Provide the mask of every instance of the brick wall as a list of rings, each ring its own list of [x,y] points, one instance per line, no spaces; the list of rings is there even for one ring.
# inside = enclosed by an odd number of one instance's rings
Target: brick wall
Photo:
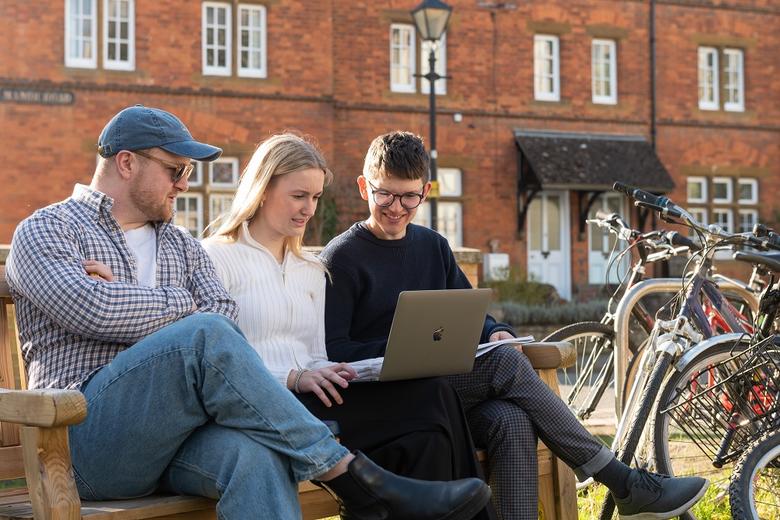
[[[60,90],[74,93],[75,103],[62,106],[0,102],[0,139],[3,149],[0,242],[9,242],[15,225],[34,209],[67,196],[74,182],[88,182],[95,164],[94,143],[105,120],[122,107],[137,102],[166,108],[181,116],[196,137],[218,145],[245,163],[257,142],[271,133],[293,128],[317,137],[336,174],[335,193],[342,228],[367,213],[354,185],[367,144],[377,134],[401,127],[428,136],[428,96],[392,93],[389,87],[389,24],[412,21],[408,13],[417,1],[390,0],[373,2],[267,0],[268,77],[263,79],[205,76],[201,73],[200,2],[188,0],[136,1],[136,70],[129,72],[67,68],[63,62],[63,2],[30,0],[0,10],[7,30],[0,32],[0,87]],[[470,0],[451,0],[454,11],[447,39],[447,95],[438,97],[439,166],[461,168],[463,177],[464,245],[487,251],[491,239],[523,269],[526,262],[526,245],[516,228],[517,159],[512,130],[526,129],[650,135],[649,2],[628,0],[531,0],[511,3],[516,9],[487,9]],[[658,154],[678,185],[671,197],[684,201],[686,175],[750,176],[760,180],[761,220],[778,222],[774,197],[780,187],[780,83],[778,72],[780,8],[773,0],[736,1],[660,0],[656,2]],[[704,112],[697,108],[697,47],[704,44],[735,45],[745,50],[746,108],[744,113]],[[561,101],[556,103],[533,101],[533,36],[536,32],[560,36]],[[590,40],[598,36],[617,40],[619,103],[614,106],[592,104],[590,89]],[[587,240],[578,234],[578,198],[571,194],[571,262],[573,289],[587,284]],[[452,118],[456,111],[464,116],[458,124]]]

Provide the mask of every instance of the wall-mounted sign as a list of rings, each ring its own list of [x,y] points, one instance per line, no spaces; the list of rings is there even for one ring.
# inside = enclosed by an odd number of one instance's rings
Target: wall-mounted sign
[[[0,87],[0,102],[8,102],[51,105],[65,105],[72,104],[75,98],[74,94],[70,92],[41,90],[17,88]]]

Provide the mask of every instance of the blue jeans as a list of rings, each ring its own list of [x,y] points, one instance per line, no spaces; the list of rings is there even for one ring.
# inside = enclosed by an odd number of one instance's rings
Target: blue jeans
[[[83,423],[70,427],[70,445],[79,495],[88,500],[120,499],[146,495],[160,489],[218,499],[217,512],[220,519],[281,518],[300,518],[296,482],[311,479],[331,469],[349,452],[334,440],[329,429],[307,411],[293,395],[273,378],[233,322],[217,314],[194,314],[164,328],[122,352],[90,378],[82,388],[87,401],[88,415]]]

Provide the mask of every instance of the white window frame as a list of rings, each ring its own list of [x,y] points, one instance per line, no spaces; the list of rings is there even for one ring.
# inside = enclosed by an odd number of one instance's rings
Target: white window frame
[[[742,215],[751,215],[752,219],[752,223],[754,224],[758,222],[758,209],[738,209],[738,219],[739,228],[736,232],[751,232],[753,227],[752,224],[749,229],[743,229],[742,224]]]
[[[98,51],[97,42],[97,20],[98,16],[97,7],[97,0],[65,0],[65,15],[64,58],[66,67],[81,68],[97,68],[97,55]],[[71,56],[72,39],[80,37],[80,33],[77,33],[75,20],[71,17],[71,7],[75,3],[79,6],[90,4],[91,8],[90,30],[91,34],[90,38],[84,38],[84,41],[88,41],[92,50],[92,56],[88,58],[81,56]],[[80,18],[85,18],[82,11]]]
[[[725,111],[739,112],[743,112],[745,108],[744,81],[744,52],[740,49],[727,48],[723,50],[724,82],[725,98],[723,107]],[[735,91],[737,99],[734,101],[729,101],[729,92]],[[731,68],[736,65],[733,70]]]
[[[238,4],[237,29],[237,65],[239,77],[262,78],[267,77],[267,28],[266,7],[262,5],[248,4]],[[244,46],[242,40],[242,32],[245,30],[254,31],[259,30],[261,34],[260,37],[260,48],[258,49],[251,46],[251,38],[249,47]],[[244,51],[249,52],[256,52],[260,50],[260,63],[259,67],[242,67],[242,54]],[[256,27],[246,26],[242,25],[242,15],[244,11],[260,13],[260,26]]]
[[[437,231],[448,240],[450,247],[461,247],[463,242],[463,209],[461,201],[457,201],[437,200]],[[426,227],[430,229],[431,225],[430,204],[429,200],[419,206],[413,222],[418,225]],[[453,234],[446,233],[443,225],[442,218],[443,212],[439,210],[443,207],[446,208],[451,208],[455,210],[456,228]]]
[[[127,39],[128,51],[128,55],[127,60],[117,59],[113,60],[109,58],[109,45],[112,41],[109,38],[109,26],[112,21],[122,20],[117,16],[116,20],[109,20],[109,4],[113,2],[117,2],[122,0],[103,0],[103,68],[111,70],[135,70],[135,0],[125,0],[128,5],[128,35]],[[123,42],[118,33],[114,39],[114,43],[118,46]]]
[[[416,71],[416,30],[413,24],[392,23],[390,27],[389,49],[390,77],[390,89],[392,92],[409,93],[416,93],[416,79],[414,75]],[[394,48],[393,35],[396,30],[402,35],[407,32],[409,43],[408,50],[408,63],[407,67],[409,75],[409,82],[405,83],[395,82],[393,71],[405,68],[400,64],[393,63]],[[404,49],[404,45],[399,45],[399,52]]]
[[[209,185],[216,188],[233,188],[237,187],[239,176],[239,162],[238,158],[230,157],[221,157],[208,163]],[[214,165],[221,163],[228,163],[232,165],[232,174],[233,180],[231,183],[217,182],[213,181]]]
[[[196,208],[197,224],[197,231],[194,236],[199,236],[203,233],[204,227],[203,220],[203,199],[202,194],[198,193],[182,193],[178,195],[177,200],[196,200],[197,202]],[[189,233],[191,230],[182,225]],[[177,207],[177,216],[179,212]]]
[[[437,176],[439,183],[439,197],[458,197],[462,196],[462,170],[455,168],[438,168],[437,172]]]
[[[462,197],[463,193],[462,184],[462,170],[458,168],[438,168],[437,173],[437,178],[439,182],[439,199],[437,199],[437,210],[442,207],[454,209],[455,219],[455,229],[453,233],[448,233],[442,220],[443,211],[437,211],[437,231],[447,239],[451,247],[461,247],[463,243],[463,205],[461,200],[447,200],[447,197]],[[414,219],[414,223],[430,228],[431,224],[430,211],[430,202],[426,200],[419,208]]]
[[[204,174],[207,168],[208,167],[204,167],[204,162],[192,160],[195,165],[195,170],[188,180],[188,187],[199,187],[203,185]],[[197,175],[197,180],[193,180],[196,173]]]
[[[719,225],[724,228],[725,231],[732,233],[734,232],[734,221],[733,210],[729,208],[712,208],[712,219],[713,223]],[[724,215],[727,217],[725,226],[720,223],[718,216],[720,215]]]
[[[201,15],[202,17],[201,23],[202,27],[201,41],[202,53],[202,75],[230,76],[232,69],[232,28],[233,24],[232,9],[232,4],[221,2],[203,2]],[[212,47],[216,61],[216,52],[222,48],[215,43],[209,47],[207,40],[207,31],[209,27],[207,24],[207,10],[210,8],[215,9],[215,14],[217,9],[224,9],[226,23],[223,29],[226,31],[225,38],[225,45],[224,49],[226,58],[224,66],[210,65],[207,62],[207,50]],[[215,23],[213,29],[215,32],[222,27]]]
[[[698,48],[698,90],[699,88],[698,103],[699,109],[704,110],[719,110],[719,58],[717,48],[703,46]],[[712,92],[712,100],[702,96],[702,92],[707,92],[708,90]],[[711,77],[712,81],[710,85],[706,85],[708,73]],[[708,66],[706,58],[712,56],[712,64]]]
[[[235,198],[235,192],[227,193],[219,192],[214,193],[210,193],[209,198],[209,218],[212,222],[213,220],[223,213],[221,212],[215,212],[215,204],[218,199],[222,199],[226,197],[230,197],[231,201]],[[229,211],[230,205],[229,203],[226,209],[225,207],[225,211]]]
[[[538,34],[534,36],[534,99],[542,101],[560,101],[560,66],[559,37],[554,35],[548,35]],[[553,90],[549,92],[541,90],[540,85],[540,76],[544,74],[546,78],[547,73],[542,69],[545,62],[549,62],[551,66],[552,84]],[[551,54],[542,56],[540,50],[549,48],[547,44],[551,44]]]
[[[733,179],[730,177],[712,177],[713,195],[712,202],[717,204],[730,203],[733,201]],[[715,184],[725,184],[727,188],[725,197],[715,197]]]
[[[617,46],[615,40],[607,39],[593,39],[592,42],[592,101],[595,104],[617,104]],[[600,81],[608,82],[609,88],[609,92],[605,95],[597,94],[597,83]],[[601,68],[600,66],[602,62],[609,64],[609,77],[605,78],[601,76]],[[604,59],[602,50],[606,48],[609,54],[609,60]]]
[[[737,180],[737,186],[738,202],[742,204],[758,204],[758,180],[751,178],[741,178]],[[748,199],[741,198],[741,192],[740,185],[750,185],[751,187],[752,197]]]
[[[693,198],[690,196],[686,186],[686,194],[688,203],[706,203],[708,199],[707,181],[707,177],[698,177],[692,176],[687,178],[687,185],[695,183],[699,183],[702,188],[702,197],[698,198]]]
[[[434,52],[436,60],[435,67],[437,73],[441,76],[446,76],[446,58],[447,36],[445,32],[438,41]],[[432,43],[428,40],[421,41],[420,62],[421,75],[426,75],[429,71],[429,64],[428,57]],[[446,95],[446,78],[436,79],[435,86],[435,93],[438,95]],[[429,94],[430,90],[429,81],[420,76],[420,91],[424,94]]]

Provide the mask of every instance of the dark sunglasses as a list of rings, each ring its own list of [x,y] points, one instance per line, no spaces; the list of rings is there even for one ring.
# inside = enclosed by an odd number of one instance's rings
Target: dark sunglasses
[[[181,180],[183,178],[189,178],[195,167],[194,163],[181,164],[173,163],[165,161],[159,158],[147,153],[139,151],[133,151],[133,153],[153,161],[168,169],[172,170],[171,179],[174,184]]]

